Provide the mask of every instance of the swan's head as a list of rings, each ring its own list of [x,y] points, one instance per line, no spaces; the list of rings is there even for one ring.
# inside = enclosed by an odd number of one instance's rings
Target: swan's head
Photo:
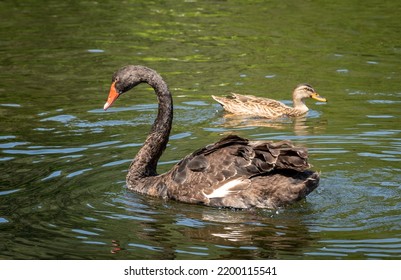
[[[104,106],[104,110],[107,110],[119,96],[141,83],[147,81],[147,77],[146,73],[153,70],[143,66],[139,66],[129,65],[131,66],[126,66],[120,69],[114,74],[112,78],[112,82],[109,93],[108,98]]]
[[[300,84],[294,89],[293,94],[293,99],[296,100],[302,100],[306,98],[312,98],[319,101],[323,102],[327,102],[327,99],[319,95],[313,88],[313,87],[308,84]]]

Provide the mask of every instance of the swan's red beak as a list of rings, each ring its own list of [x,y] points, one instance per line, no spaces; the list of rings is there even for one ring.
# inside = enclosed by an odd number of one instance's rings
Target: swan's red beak
[[[118,92],[116,90],[115,86],[115,82],[113,82],[110,88],[109,95],[107,101],[104,106],[104,110],[107,110],[119,96]]]

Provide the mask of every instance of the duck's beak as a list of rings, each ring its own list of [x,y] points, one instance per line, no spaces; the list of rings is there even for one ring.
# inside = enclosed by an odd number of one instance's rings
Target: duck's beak
[[[115,86],[115,82],[113,82],[110,88],[110,89],[107,101],[104,106],[104,110],[107,110],[119,96],[119,94],[116,90]]]
[[[315,92],[316,93],[312,93],[311,98],[312,98],[319,101],[323,102],[327,102],[327,99],[321,96],[317,93]]]

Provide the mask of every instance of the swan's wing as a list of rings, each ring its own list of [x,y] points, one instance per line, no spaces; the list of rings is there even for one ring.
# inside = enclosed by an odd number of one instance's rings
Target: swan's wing
[[[251,141],[235,136],[229,136],[216,143],[201,149],[186,157],[171,170],[170,177],[172,181],[168,196],[171,198],[180,198],[180,200],[187,197],[187,202],[196,203],[200,203],[209,205],[218,203],[222,199],[243,192],[252,187],[252,182],[253,178],[271,172],[282,169],[298,171],[302,172],[311,166],[307,162],[307,153],[305,148],[294,147],[289,141],[283,141],[275,143],[262,141]],[[231,206],[238,207],[242,207],[242,204]]]

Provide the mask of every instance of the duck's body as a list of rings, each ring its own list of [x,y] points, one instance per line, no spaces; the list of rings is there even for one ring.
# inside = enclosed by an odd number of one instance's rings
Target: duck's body
[[[154,70],[141,66],[128,66],[119,70],[114,76],[108,100],[104,107],[106,109],[124,92],[142,82],[146,82],[154,88],[158,97],[159,105],[158,115],[144,144],[132,162],[127,177],[127,186],[130,190],[149,195],[185,202],[220,207],[247,208],[276,208],[299,200],[303,198],[317,187],[319,182],[319,173],[308,170],[310,166],[307,162],[307,152],[305,148],[296,147],[288,141],[283,141],[275,143],[268,141],[250,141],[234,135],[226,137],[215,143],[200,149],[189,155],[175,165],[166,173],[158,175],[156,171],[157,163],[167,144],[172,122],[173,111],[171,95],[164,81]]]
[[[312,98],[325,103],[327,100],[319,95],[309,84],[300,84],[294,89],[293,96],[293,107],[288,106],[279,101],[267,98],[257,97],[250,95],[244,95],[232,93],[230,97],[224,97],[212,96],[216,101],[222,105],[225,110],[231,113],[239,115],[250,115],[272,119],[285,116],[290,117],[295,117],[303,115],[309,110],[304,101],[307,98]]]

